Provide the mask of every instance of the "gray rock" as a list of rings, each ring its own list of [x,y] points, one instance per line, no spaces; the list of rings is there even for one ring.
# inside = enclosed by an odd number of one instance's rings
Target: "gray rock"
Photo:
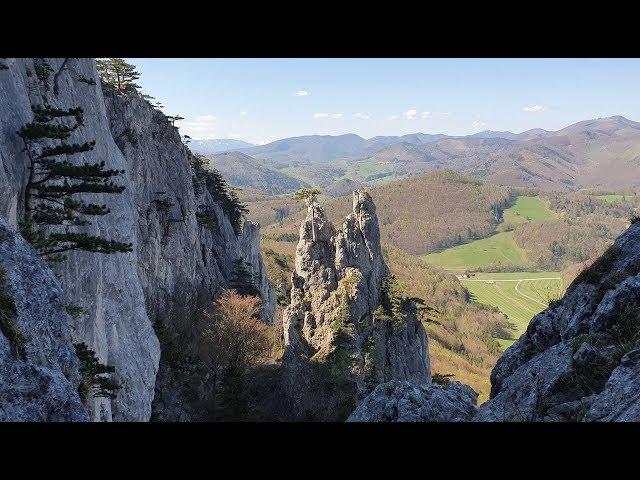
[[[401,319],[391,319],[380,310],[383,280],[389,273],[382,256],[378,222],[373,201],[367,192],[354,192],[353,212],[346,219],[341,230],[336,231],[319,206],[309,206],[307,217],[302,223],[292,279],[291,303],[283,314],[285,351],[282,363],[284,393],[290,404],[289,411],[293,419],[344,420],[357,404],[378,384],[391,380],[409,380],[417,384],[430,383],[430,367],[428,355],[428,339],[412,302],[405,302]],[[312,218],[315,226],[316,240],[312,240]]]
[[[640,421],[640,349],[628,353],[621,361],[620,365],[612,372],[602,392],[595,396],[591,401],[590,407],[584,417],[584,421]]]
[[[72,339],[86,343],[96,353],[101,362],[115,366],[117,379],[122,386],[115,401],[95,399],[92,406],[93,419],[146,420],[150,417],[154,383],[160,355],[159,345],[146,311],[144,297],[138,273],[137,253],[104,255],[73,251],[55,271],[61,281],[67,303],[75,303],[88,311],[87,315],[72,320]],[[93,59],[71,59],[58,78],[58,94],[53,91],[53,73],[46,80],[38,78],[34,59],[6,59],[9,69],[0,73],[0,122],[0,152],[3,170],[10,172],[8,176],[0,179],[0,192],[9,192],[1,197],[0,210],[15,227],[23,209],[21,194],[26,184],[28,162],[15,131],[32,119],[31,105],[49,104],[59,108],[83,107],[85,125],[72,134],[71,142],[96,141],[94,150],[67,158],[72,162],[104,162],[107,168],[127,171],[127,162],[113,140],[106,115],[103,97]],[[125,186],[125,193],[119,195],[99,194],[90,196],[91,200],[112,209],[110,214],[91,219],[92,225],[82,227],[82,231],[131,243],[137,248],[138,240],[135,230],[135,212],[131,194],[133,183],[129,173],[118,177],[117,183]],[[46,59],[55,74],[61,67],[64,59]],[[78,81],[80,75],[98,81],[94,86]]]
[[[526,332],[498,361],[491,374],[492,388],[490,400],[481,406],[474,421],[519,421],[637,420],[640,409],[640,386],[637,356],[633,351],[623,357],[622,346],[630,344],[637,346],[640,335],[640,244],[640,223],[636,222],[627,229],[607,252],[573,282],[560,302],[533,318]]]
[[[133,243],[134,252],[105,255],[74,251],[56,270],[62,284],[66,301],[83,307],[89,314],[71,320],[71,337],[94,350],[101,362],[115,366],[117,379],[122,386],[115,400],[97,399],[92,402],[93,419],[146,421],[152,415],[152,401],[156,406],[156,418],[171,420],[192,418],[176,411],[185,401],[179,393],[168,391],[180,383],[160,362],[160,344],[152,326],[159,321],[172,333],[179,334],[178,324],[186,324],[197,305],[211,300],[227,287],[233,268],[233,261],[240,257],[248,261],[264,300],[264,319],[270,322],[275,308],[275,294],[260,258],[258,225],[246,223],[240,236],[236,236],[221,207],[209,193],[194,191],[193,172],[177,129],[136,92],[119,95],[107,86],[102,87],[92,59],[70,59],[58,77],[58,94],[53,92],[53,74],[46,80],[38,78],[33,59],[4,59],[9,70],[0,71],[0,214],[15,227],[23,214],[22,193],[26,184],[28,162],[16,131],[32,119],[31,105],[49,104],[60,108],[83,107],[85,126],[73,133],[73,142],[96,141],[93,151],[69,157],[72,162],[105,162],[106,167],[127,172],[116,180],[126,188],[120,195],[92,195],[90,200],[109,206],[111,214],[92,218],[86,232]],[[212,230],[198,224],[195,214],[199,205],[207,206],[217,219],[218,227]],[[55,73],[62,67],[63,59],[46,59]],[[80,76],[96,80],[95,87],[79,81]]]
[[[358,406],[352,414],[348,417],[347,422],[460,422],[469,420],[476,412],[477,393],[466,385],[459,382],[451,382],[443,386],[434,383],[417,385],[407,381],[391,381],[377,386]]]
[[[0,311],[2,318],[0,326],[0,421],[90,421],[89,413],[81,401],[77,391],[79,380],[79,362],[72,344],[61,286],[51,271],[32,248],[0,216],[0,294],[15,307],[15,315],[4,310]]]
[[[247,264],[263,297],[263,319],[271,323],[275,309],[275,291],[269,281],[261,258],[259,225],[245,221],[240,236],[236,235],[220,204],[213,197],[203,184],[197,192],[194,188],[194,175],[189,155],[182,142],[177,128],[137,92],[119,94],[106,84],[103,88],[111,132],[126,160],[133,183],[131,192],[135,206],[138,243],[138,270],[148,314],[153,325],[161,324],[169,336],[191,334],[185,328],[194,311],[221,293],[232,277],[235,259],[242,258]],[[206,412],[199,404],[204,394],[199,391],[195,395],[184,387],[200,390],[199,379],[193,372],[179,374],[167,361],[161,360],[153,404],[153,417],[157,420],[207,420]],[[200,206],[216,217],[216,226],[212,228],[198,224],[196,216]],[[199,397],[193,401],[186,398]]]

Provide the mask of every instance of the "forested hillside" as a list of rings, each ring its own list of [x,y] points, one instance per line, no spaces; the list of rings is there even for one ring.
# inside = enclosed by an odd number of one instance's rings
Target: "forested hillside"
[[[422,254],[490,235],[499,222],[501,210],[507,206],[514,195],[510,189],[492,186],[461,174],[449,171],[444,171],[409,178],[375,187],[369,190],[375,202],[380,222],[382,242],[415,254]],[[283,225],[271,225],[263,231],[269,237],[296,234],[303,214],[299,212],[287,218]],[[344,217],[351,208],[351,198],[349,196],[327,200],[323,205],[328,217],[332,220]]]

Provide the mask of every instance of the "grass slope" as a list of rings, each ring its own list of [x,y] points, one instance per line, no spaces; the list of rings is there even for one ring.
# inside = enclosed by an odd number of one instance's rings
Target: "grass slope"
[[[466,244],[447,249],[439,253],[435,253],[423,256],[424,261],[430,264],[435,265],[450,271],[462,271],[482,267],[490,264],[503,263],[524,263],[526,259],[524,252],[517,246],[513,238],[513,232],[502,232],[484,239],[476,240]]]
[[[468,290],[472,299],[477,302],[497,308],[509,318],[512,328],[512,338],[501,338],[500,344],[504,347],[508,346],[524,332],[532,317],[546,308],[549,301],[560,297],[563,290],[563,283],[558,272],[516,272],[512,273],[480,273],[470,279],[460,279],[461,284]]]
[[[526,253],[515,242],[512,230],[514,226],[525,223],[555,218],[555,214],[550,210],[544,202],[537,197],[531,196],[518,196],[513,204],[503,211],[503,222],[495,228],[500,232],[492,236],[447,249],[441,252],[427,255],[422,257],[426,262],[451,271],[463,271],[469,269],[475,269],[497,264],[519,264],[526,265],[528,261]]]

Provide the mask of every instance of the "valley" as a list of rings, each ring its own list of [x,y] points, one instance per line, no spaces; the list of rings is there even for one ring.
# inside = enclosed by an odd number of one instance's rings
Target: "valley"
[[[532,266],[525,251],[514,240],[513,230],[519,225],[527,223],[556,218],[556,214],[537,196],[517,196],[509,207],[502,212],[502,222],[496,225],[496,233],[486,238],[449,248],[441,252],[429,254],[421,257],[425,262],[455,273],[459,281],[467,290],[473,301],[496,308],[508,317],[511,327],[510,334],[498,339],[502,348],[510,346],[525,330],[532,317],[547,307],[550,300],[560,298],[563,292],[562,281],[559,272],[529,272]]]
[[[472,386],[478,393],[480,402],[488,399],[490,370],[499,355],[524,333],[532,317],[546,308],[549,303],[560,298],[575,276],[588,265],[586,261],[604,250],[627,222],[628,209],[638,205],[634,195],[592,192],[554,194],[519,188],[495,186],[453,171],[440,171],[406,178],[367,187],[376,203],[386,261],[402,287],[408,294],[424,299],[433,310],[425,326],[430,338],[429,350],[434,372],[449,375]],[[249,217],[263,224],[261,247],[270,279],[275,285],[282,309],[286,305],[290,284],[289,273],[293,270],[299,227],[304,214],[303,205],[292,200],[290,195],[260,196],[248,190],[241,193],[248,203]],[[332,198],[323,194],[321,203],[329,219],[337,223],[348,212],[351,202],[350,196]],[[560,247],[554,246],[550,231]]]

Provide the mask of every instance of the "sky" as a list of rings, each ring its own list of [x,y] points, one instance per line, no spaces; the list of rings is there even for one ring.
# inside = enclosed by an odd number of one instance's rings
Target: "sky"
[[[129,58],[140,73],[141,90],[163,104],[164,113],[186,117],[178,123],[181,132],[195,139],[216,138],[234,138],[257,144],[267,143],[282,138],[314,134],[331,135],[354,133],[366,138],[381,135],[400,135],[417,132],[468,135],[484,130],[520,132],[533,128],[557,130],[581,120],[618,115],[640,122],[640,60],[636,59],[157,59]]]

